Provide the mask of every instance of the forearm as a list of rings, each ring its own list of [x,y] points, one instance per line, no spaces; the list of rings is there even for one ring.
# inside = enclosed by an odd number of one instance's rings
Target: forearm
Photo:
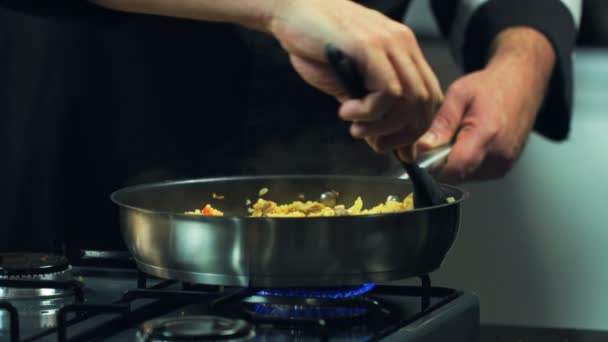
[[[170,0],[88,0],[97,5],[110,9],[128,12],[176,17],[180,18],[211,21],[233,23],[259,30],[266,31],[273,14],[279,4],[287,0]]]
[[[545,35],[532,28],[526,27],[513,27],[500,32],[491,45],[486,68],[499,67],[505,66],[514,72],[504,75],[506,83],[509,77],[518,77],[524,82],[532,94],[536,95],[538,102],[538,108],[541,105],[555,65],[556,59],[556,55],[553,47]]]
[[[500,106],[509,106],[511,110],[502,109],[506,112],[504,118],[511,122],[501,124],[509,128],[510,134],[517,136],[514,155],[518,155],[529,132],[533,127],[546,95],[554,69],[556,61],[556,56],[554,48],[545,35],[530,27],[519,26],[506,29],[499,33],[490,46],[488,59],[484,70],[495,79],[497,84],[502,88],[503,92],[497,89],[495,93],[498,97],[505,96],[509,98],[497,98],[498,103],[505,102]]]

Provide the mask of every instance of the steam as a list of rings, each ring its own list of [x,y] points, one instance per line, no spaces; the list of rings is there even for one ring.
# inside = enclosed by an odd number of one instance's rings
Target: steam
[[[266,139],[262,142],[257,144],[258,148],[253,150],[244,158],[242,173],[247,174],[319,174],[388,175],[397,163],[391,154],[378,154],[374,152],[364,142],[334,134],[335,140],[327,136],[332,134],[327,130],[332,128],[320,129],[316,126],[298,130],[298,133],[288,139]]]

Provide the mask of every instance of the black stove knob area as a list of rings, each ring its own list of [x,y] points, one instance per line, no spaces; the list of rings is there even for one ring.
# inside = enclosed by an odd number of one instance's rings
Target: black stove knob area
[[[63,256],[39,253],[0,253],[0,278],[27,277],[48,275],[63,272],[69,269],[70,265],[68,260]]]
[[[165,318],[150,320],[143,323],[140,328],[137,335],[138,341],[145,342],[164,342],[179,341],[196,342],[219,341],[241,342],[242,341],[252,341],[256,335],[253,326],[249,323],[243,320],[237,319],[230,319],[217,316],[183,316],[179,317]]]

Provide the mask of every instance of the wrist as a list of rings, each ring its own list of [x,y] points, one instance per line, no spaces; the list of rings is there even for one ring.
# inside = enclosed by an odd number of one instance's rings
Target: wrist
[[[548,84],[556,61],[556,57],[554,49],[550,41],[541,32],[529,27],[513,27],[502,31],[496,37],[491,45],[488,62],[486,68],[492,69],[497,68],[507,67],[513,70],[516,75],[521,75],[530,82],[529,86],[540,88],[544,91]]]
[[[239,24],[250,28],[268,33],[272,33],[274,23],[279,16],[282,8],[292,0],[264,0],[260,2],[260,6],[255,9],[255,11],[249,12],[249,16]],[[243,13],[247,15],[247,10]]]

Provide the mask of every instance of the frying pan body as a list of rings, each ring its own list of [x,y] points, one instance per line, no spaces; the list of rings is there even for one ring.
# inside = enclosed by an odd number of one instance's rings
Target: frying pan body
[[[316,199],[322,191],[335,190],[340,192],[339,202],[350,206],[358,196],[362,196],[365,208],[385,201],[388,195],[397,195],[402,198],[413,190],[409,181],[382,177],[336,176],[256,176],[206,179],[149,184],[125,188],[112,194],[112,200],[120,206],[123,237],[139,268],[146,273],[161,277],[189,282],[230,286],[273,287],[341,286],[400,279],[430,273],[440,266],[456,237],[460,220],[460,204],[468,195],[457,187],[443,186],[444,190],[457,200],[449,204],[397,213],[373,215],[305,218],[248,218],[246,199],[256,201],[260,188],[270,189],[264,198],[282,203],[290,203],[302,195],[307,199]],[[201,207],[208,202],[225,213],[224,217],[195,216],[182,213]]]

